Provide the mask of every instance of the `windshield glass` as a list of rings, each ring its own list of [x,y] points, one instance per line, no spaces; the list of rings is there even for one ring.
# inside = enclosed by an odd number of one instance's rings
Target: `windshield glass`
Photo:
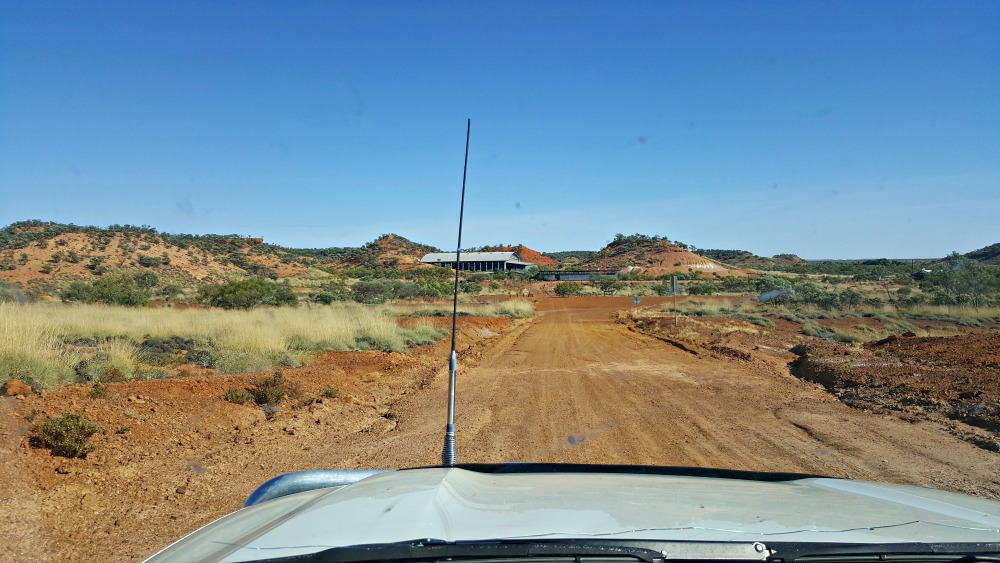
[[[480,2],[165,2],[0,2],[0,429],[4,508],[15,560],[136,560],[242,506],[261,483],[290,471],[397,469],[441,464],[454,365],[454,454],[459,464],[525,462],[689,467],[823,476],[892,486],[791,484],[725,476],[640,476],[648,495],[622,492],[628,479],[617,474],[603,495],[573,493],[595,478],[523,479],[473,471],[401,484],[400,472],[370,477],[386,489],[329,497],[368,499],[330,510],[367,532],[363,542],[600,534],[642,535],[644,529],[727,530],[759,535],[886,527],[981,540],[1000,528],[1000,254],[1000,4],[993,2]],[[640,506],[655,499],[667,526],[610,514],[623,497]],[[528,505],[547,516],[487,530]],[[295,545],[344,546],[362,540],[335,534]],[[284,482],[286,493],[316,486]],[[289,526],[311,531],[308,517]]]

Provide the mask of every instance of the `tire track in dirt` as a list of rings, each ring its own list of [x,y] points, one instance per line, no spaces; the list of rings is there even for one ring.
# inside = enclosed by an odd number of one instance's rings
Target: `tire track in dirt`
[[[773,364],[693,356],[651,337],[631,332],[610,317],[615,310],[630,306],[623,298],[543,299],[536,319],[499,339],[472,363],[460,360],[457,418],[459,462],[535,461],[709,466],[752,470],[809,472],[849,478],[921,484],[1000,499],[1000,456],[972,447],[930,423],[915,424],[859,412],[842,405],[816,385],[800,381]],[[440,447],[444,417],[446,377],[443,370],[433,390],[398,408],[407,422],[378,451],[378,458],[363,454],[354,459],[363,465],[406,466],[415,461],[434,463],[425,450]]]

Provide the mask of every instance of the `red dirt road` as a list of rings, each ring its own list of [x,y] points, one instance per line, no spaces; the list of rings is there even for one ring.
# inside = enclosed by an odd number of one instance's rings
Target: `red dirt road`
[[[787,352],[755,352],[749,361],[691,354],[652,337],[633,332],[612,318],[613,311],[631,307],[631,298],[540,299],[536,318],[516,322],[462,318],[457,421],[459,462],[541,461],[709,466],[741,469],[808,472],[858,479],[914,483],[1000,499],[1000,455],[973,447],[931,422],[909,422],[850,409],[819,387],[789,375]],[[442,442],[447,390],[446,341],[414,354],[344,353],[322,355],[310,366],[286,371],[286,377],[315,392],[333,384],[343,391],[340,398],[297,409],[283,409],[274,421],[265,421],[258,408],[225,404],[220,395],[239,378],[214,376],[115,385],[117,399],[89,400],[79,385],[0,406],[4,447],[0,459],[6,486],[0,495],[9,548],[0,558],[129,561],[147,556],[180,535],[235,508],[261,481],[283,471],[310,468],[389,468],[437,464]],[[23,419],[33,407],[55,415],[72,405],[109,428],[127,421],[133,429],[122,436],[106,435],[86,460],[65,461],[27,447]],[[150,415],[146,419],[120,418],[127,408]]]

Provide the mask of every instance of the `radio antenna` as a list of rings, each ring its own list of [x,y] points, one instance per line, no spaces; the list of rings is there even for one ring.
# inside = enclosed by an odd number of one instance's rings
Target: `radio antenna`
[[[464,211],[464,203],[468,162],[469,142],[471,130],[471,117],[467,121],[467,131],[461,195],[458,236],[456,251],[453,303],[451,350],[449,361],[450,376],[449,383],[449,396],[448,417],[443,448],[441,456],[443,466],[452,467],[456,465],[457,459],[455,428],[456,377],[457,371],[456,337],[457,333],[457,307],[459,288],[459,278],[462,226]]]

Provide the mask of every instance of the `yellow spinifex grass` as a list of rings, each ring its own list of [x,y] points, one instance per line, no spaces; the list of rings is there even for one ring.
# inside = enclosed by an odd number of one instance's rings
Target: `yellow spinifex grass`
[[[489,317],[501,317],[526,318],[534,315],[534,305],[530,301],[519,299],[513,299],[489,303],[459,302],[458,313],[474,316]],[[391,306],[391,310],[394,314],[416,316],[450,316],[452,311],[452,303],[443,301],[439,303],[397,303]]]
[[[131,308],[102,305],[43,303],[25,304],[0,302],[0,379],[13,378],[28,379],[44,387],[71,381],[74,376],[73,369],[81,359],[95,359],[112,364],[121,372],[120,366],[126,363],[135,364],[133,343],[148,339],[186,338],[194,340],[196,347],[212,351],[216,358],[216,369],[226,372],[258,371],[285,365],[294,365],[310,352],[321,350],[373,349],[403,352],[410,346],[432,343],[444,334],[428,324],[410,328],[401,328],[385,308],[346,303],[320,307],[272,308],[243,311],[230,311],[215,309]],[[66,344],[82,338],[96,338],[102,342],[95,351]],[[122,374],[127,379],[134,375],[134,369]]]
[[[26,314],[28,307],[20,304],[0,302],[0,380],[13,379],[25,380],[40,386],[49,386],[71,380],[73,376],[73,366],[83,358],[78,352],[64,348],[57,330],[48,321],[49,315],[41,314],[36,315]]]

